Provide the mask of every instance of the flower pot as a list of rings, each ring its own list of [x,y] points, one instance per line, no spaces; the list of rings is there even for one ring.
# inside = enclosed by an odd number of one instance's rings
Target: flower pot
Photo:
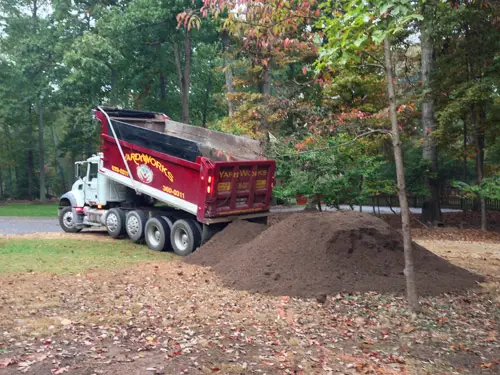
[[[305,196],[300,195],[302,194],[297,194],[296,197],[296,203],[299,205],[306,205],[308,201],[308,198]]]

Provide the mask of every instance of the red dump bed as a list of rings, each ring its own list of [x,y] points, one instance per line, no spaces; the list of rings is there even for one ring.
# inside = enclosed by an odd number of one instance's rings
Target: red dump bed
[[[243,217],[251,217],[264,215],[269,211],[275,170],[275,161],[263,158],[255,152],[255,141],[207,130],[173,122],[169,125],[168,118],[155,113],[106,109],[101,108],[95,111],[95,115],[101,122],[101,149],[103,162],[100,173],[115,181],[130,187],[140,193],[149,195],[161,202],[195,215],[200,222],[209,224],[215,222],[233,220],[234,216]],[[220,143],[228,143],[227,149]]]

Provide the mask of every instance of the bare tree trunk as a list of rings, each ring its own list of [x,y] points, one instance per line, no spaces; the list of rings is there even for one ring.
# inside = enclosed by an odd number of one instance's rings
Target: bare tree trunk
[[[15,188],[14,187],[14,181],[12,171],[12,167],[9,162],[9,164],[7,168],[7,180],[5,188],[10,196],[13,196]],[[12,137],[8,125],[6,125],[4,129],[5,130],[5,134],[7,138],[6,148],[7,148],[8,155],[13,155],[12,148]]]
[[[211,60],[210,65],[210,69],[205,92],[205,96],[202,113],[202,127],[206,128],[207,126],[207,118],[210,99],[210,97],[212,89],[212,83],[213,67],[213,63]]]
[[[236,104],[231,96],[235,93],[231,64],[231,59],[227,56],[229,56],[230,40],[228,32],[225,29],[222,33],[223,51],[223,65],[225,76],[226,90],[229,114],[230,117],[232,117],[236,110]]]
[[[478,185],[481,185],[483,181],[484,175],[484,135],[477,129],[476,140],[476,161],[477,181]],[[486,201],[484,196],[480,194],[479,198],[480,202],[481,220],[481,230],[485,232],[488,230],[487,220],[487,216]],[[476,125],[479,126],[479,124]]]
[[[262,94],[268,96],[271,94],[271,79],[270,68],[271,62],[269,62],[268,65],[264,66],[261,81],[259,84],[259,89],[261,93]]]
[[[55,159],[55,164],[57,168],[59,174],[61,185],[63,192],[66,192],[66,181],[64,173],[63,164],[61,159],[59,155],[58,144],[58,139],[54,131],[54,127],[52,122],[50,123],[50,127],[51,135],[53,140]]]
[[[430,5],[424,4],[422,12],[424,16],[421,26],[421,78],[423,90],[422,115],[423,132],[424,137],[423,158],[427,163],[430,169],[426,181],[426,185],[431,195],[425,197],[422,208],[422,221],[435,226],[441,219],[439,192],[438,161],[438,156],[434,132],[436,129],[434,103],[434,99],[432,95],[432,88],[431,77],[434,66],[433,56],[434,48],[432,38],[432,23],[433,11],[436,7],[435,0],[430,2]]]
[[[166,78],[165,74],[161,71],[160,72],[160,93],[161,97],[162,109],[166,113],[168,112],[167,103],[167,85]]]
[[[192,47],[190,32],[189,30],[186,30],[184,44],[184,55],[185,53],[183,81],[184,85],[183,95],[182,110],[182,118],[185,123],[190,123],[189,108],[189,99],[191,67]]]
[[[465,118],[464,117],[463,132],[463,181],[467,183],[468,178],[468,174],[467,159],[468,159],[467,154],[467,122]]]
[[[192,45],[190,36],[190,32],[186,28],[185,32],[184,47],[184,67],[182,67],[182,64],[178,46],[174,41],[173,47],[174,51],[174,55],[178,77],[179,87],[180,91],[181,105],[181,114],[182,122],[186,123],[190,123],[189,110],[189,101],[190,79],[191,63],[192,49]]]
[[[38,104],[38,124],[39,146],[39,186],[40,184],[39,191],[39,197],[41,202],[46,202],[45,185],[45,172],[44,149],[44,137],[43,108],[43,104],[41,98]]]
[[[29,140],[28,159],[28,199],[31,200],[33,199],[33,174],[34,168],[33,143],[33,119],[31,115],[32,113],[32,107],[30,104],[29,109],[29,129],[28,142]],[[16,180],[17,188],[19,188],[19,180],[17,177]],[[16,171],[17,173],[17,168]]]
[[[404,245],[405,271],[407,295],[409,307],[412,312],[418,312],[420,309],[417,292],[415,278],[412,249],[412,240],[409,210],[405,182],[403,158],[399,129],[397,121],[397,113],[395,91],[394,87],[392,65],[391,42],[387,36],[384,41],[384,46],[385,68],[390,108],[390,115],[392,130],[393,148],[396,168],[398,193],[400,204]]]
[[[3,169],[0,168],[0,199],[2,199],[4,198],[4,194],[3,177]]]

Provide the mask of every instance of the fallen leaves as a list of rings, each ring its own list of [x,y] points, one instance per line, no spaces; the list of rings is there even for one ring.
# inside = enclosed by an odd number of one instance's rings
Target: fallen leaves
[[[69,371],[70,370],[69,366],[65,366],[60,368],[51,370],[51,372],[53,375],[57,375],[62,374]]]
[[[31,275],[22,279],[6,278],[0,291],[0,346],[0,368],[12,367],[28,373],[83,374],[83,369],[74,368],[74,363],[90,366],[94,370],[122,373],[135,366],[152,373],[200,373],[353,374],[405,375],[410,357],[430,374],[445,373],[440,366],[450,368],[462,366],[453,362],[454,356],[465,355],[476,358],[475,353],[480,351],[485,356],[474,363],[474,370],[459,373],[474,375],[479,371],[497,370],[500,351],[498,347],[494,299],[485,294],[466,293],[421,299],[426,313],[414,318],[407,312],[405,298],[368,293],[356,293],[325,296],[321,301],[259,295],[227,289],[206,269],[174,262],[157,267],[151,264],[99,274],[58,277]],[[39,299],[44,307],[27,311],[25,306]]]
[[[3,358],[5,359],[0,359],[0,368],[6,368],[11,365],[16,364],[18,360],[15,358]]]
[[[500,360],[497,361],[487,362],[480,363],[480,367],[486,369],[493,369],[498,365],[500,364]]]

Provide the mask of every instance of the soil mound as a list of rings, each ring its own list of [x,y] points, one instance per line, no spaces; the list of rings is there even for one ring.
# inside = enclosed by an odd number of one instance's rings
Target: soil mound
[[[231,223],[223,230],[215,235],[205,244],[199,249],[184,259],[186,263],[207,266],[213,266],[228,256],[240,245],[251,241],[267,228],[265,225],[241,220],[238,220]]]
[[[238,289],[276,295],[311,297],[342,292],[369,292],[405,294],[403,241],[401,234],[381,219],[368,214],[349,212],[332,213],[303,213],[295,214],[277,223],[259,234],[256,224],[240,222],[231,225],[186,260],[191,263],[211,265],[227,285]],[[481,277],[453,265],[422,247],[414,244],[414,258],[419,294],[431,295],[473,288]],[[241,237],[234,239],[235,234]]]

